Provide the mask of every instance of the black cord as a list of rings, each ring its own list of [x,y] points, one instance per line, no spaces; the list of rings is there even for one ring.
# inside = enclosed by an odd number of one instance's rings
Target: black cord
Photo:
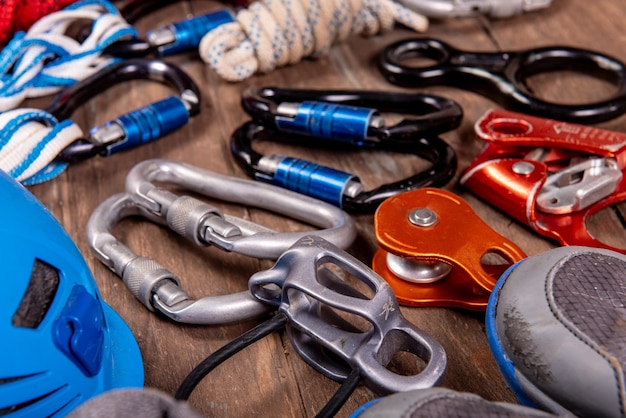
[[[278,313],[277,315],[251,329],[225,345],[207,357],[190,372],[177,390],[174,396],[176,399],[187,400],[195,388],[207,374],[223,362],[238,352],[273,332],[282,328],[287,324],[288,320],[287,316],[282,313]]]
[[[175,399],[183,400],[187,400],[195,388],[206,375],[226,360],[245,348],[273,332],[282,328],[287,324],[288,320],[287,316],[283,313],[279,313],[272,318],[256,326],[225,345],[207,357],[191,371],[177,390],[174,396]],[[316,418],[329,418],[334,416],[345,403],[348,398],[360,383],[361,377],[360,369],[354,368],[333,396],[316,416]]]
[[[350,373],[346,379],[320,412],[316,416],[316,418],[329,418],[334,416],[345,403],[349,397],[360,383],[361,377],[360,369],[354,368]]]

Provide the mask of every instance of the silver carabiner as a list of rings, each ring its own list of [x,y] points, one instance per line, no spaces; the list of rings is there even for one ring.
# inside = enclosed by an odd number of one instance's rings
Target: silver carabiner
[[[222,249],[257,258],[276,259],[301,237],[311,233],[301,232],[280,233],[243,219],[221,214],[217,209],[189,196],[180,197],[153,184],[157,182],[180,186],[208,197],[218,198],[224,201],[268,210],[324,229],[312,233],[325,239],[342,248],[347,248],[357,236],[353,219],[344,212],[331,205],[312,198],[271,185],[222,175],[178,162],[155,159],[137,164],[129,173],[126,179],[126,190],[136,202],[168,224],[174,231],[200,245],[212,244]]]
[[[177,322],[196,324],[222,324],[258,316],[272,310],[251,296],[249,290],[229,295],[204,297],[193,301],[186,292],[181,289],[179,278],[153,259],[138,255],[118,240],[111,232],[114,226],[124,218],[132,216],[140,216],[163,225],[162,219],[141,208],[126,192],[111,196],[101,203],[92,214],[87,225],[87,237],[90,247],[100,261],[121,278],[131,293],[136,297],[151,311],[158,310]]]
[[[399,0],[399,3],[416,12],[431,18],[441,19],[474,16],[478,14],[483,14],[493,18],[508,18],[525,12],[529,12],[549,7],[552,0]]]
[[[87,225],[87,236],[90,247],[100,261],[124,280],[129,290],[151,311],[157,310],[177,322],[197,324],[220,324],[253,318],[269,311],[269,307],[252,297],[249,291],[222,296],[214,296],[193,300],[180,286],[180,280],[156,261],[136,254],[110,233],[117,222],[129,216],[140,216],[159,224],[169,226],[182,235],[201,245],[215,244],[221,248],[259,258],[276,258],[296,240],[305,235],[321,233],[344,248],[351,244],[356,234],[353,219],[334,206],[293,193],[285,195],[285,190],[274,186],[260,189],[258,183],[225,176],[183,164],[164,160],[151,160],[139,164],[128,174],[127,183],[132,185],[135,180],[161,203],[156,211],[141,204],[144,199],[127,193],[118,194],[102,202],[91,215]],[[306,212],[295,214],[297,218],[326,229],[296,233],[281,233],[245,220],[222,213],[216,208],[190,197],[179,197],[163,189],[156,188],[150,181],[168,181],[211,197],[270,210],[277,206],[273,199],[281,198],[285,201],[278,212],[289,216],[301,207],[294,201],[304,199],[304,205],[320,206],[315,215],[306,219]],[[242,189],[256,194],[234,198]],[[265,242],[271,242],[264,250],[254,249],[255,245],[263,246]]]
[[[381,277],[355,258],[319,237],[309,236],[303,238],[282,255],[271,269],[254,274],[249,280],[250,292],[263,302],[277,306],[288,318],[287,329],[289,337],[297,352],[315,369],[335,380],[345,380],[352,369],[359,369],[365,384],[376,392],[382,394],[431,387],[442,383],[448,361],[444,349],[438,342],[404,318],[391,288]],[[407,351],[422,359],[426,364],[425,368],[417,374],[409,376],[398,375],[385,367],[399,351]],[[366,291],[342,279],[334,272],[337,268],[351,275],[367,287]],[[369,329],[360,328],[344,318],[342,314],[365,320]]]

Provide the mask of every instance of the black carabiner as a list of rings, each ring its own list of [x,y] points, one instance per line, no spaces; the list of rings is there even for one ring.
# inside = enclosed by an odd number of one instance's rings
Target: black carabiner
[[[178,96],[174,95],[125,114],[114,120],[94,128],[90,132],[89,137],[78,140],[68,146],[57,156],[56,160],[69,162],[86,159],[99,154],[106,156],[153,141],[173,131],[186,124],[191,116],[197,115],[200,110],[200,92],[194,81],[180,68],[172,64],[161,61],[138,58],[124,61],[106,68],[64,90],[56,96],[45,110],[60,120],[68,119],[77,108],[96,95],[116,84],[130,80],[139,79],[153,80],[170,85],[179,92]]]
[[[515,51],[491,53],[473,52],[458,50],[439,40],[424,38],[400,40],[390,45],[380,54],[378,63],[380,71],[393,84],[411,87],[422,87],[438,85],[448,85],[475,92],[493,100],[508,109],[553,119],[581,123],[599,123],[626,114],[626,65],[613,57],[584,49],[558,46]],[[618,90],[608,99],[592,103],[571,105],[548,102],[537,97],[525,84],[526,79],[534,75],[547,72],[565,70],[574,71],[607,81],[616,86]],[[434,60],[437,64],[418,68],[403,64],[405,60],[422,56]]]
[[[104,54],[122,58],[144,57],[149,55],[166,56],[196,50],[203,36],[211,30],[225,23],[229,23],[234,21],[233,13],[226,9],[219,10],[187,19],[147,32],[145,39],[138,39],[122,40],[114,43],[105,49]],[[135,0],[126,4],[120,9],[120,13],[126,21],[132,24],[143,17],[174,2],[174,0],[148,1],[141,0]]]
[[[356,145],[377,147],[382,143],[414,141],[416,135],[435,135],[452,130],[459,126],[463,115],[462,110],[455,101],[432,95],[340,90],[333,91],[284,89],[269,87],[252,87],[242,94],[242,107],[253,119],[274,130],[350,142]],[[379,111],[414,115],[409,119],[405,119],[393,126],[387,127],[380,116]],[[319,135],[314,132],[325,130],[324,126],[329,126],[332,131]]]
[[[454,150],[436,135],[458,127],[462,118],[462,109],[454,101],[430,95],[356,91],[291,90],[264,87],[247,89],[242,98],[243,107],[254,119],[237,129],[231,137],[231,151],[238,163],[255,179],[273,184],[329,202],[351,212],[372,213],[384,199],[401,192],[423,187],[438,187],[447,183],[455,174],[457,161]],[[339,142],[353,147],[398,152],[416,155],[432,162],[430,167],[405,179],[383,185],[371,191],[364,191],[359,178],[354,175],[316,164],[305,160],[277,155],[263,155],[252,149],[252,141],[259,138],[310,142],[311,136],[326,140],[316,143],[335,144]],[[415,118],[405,119],[393,126],[387,126],[379,111],[415,114]]]

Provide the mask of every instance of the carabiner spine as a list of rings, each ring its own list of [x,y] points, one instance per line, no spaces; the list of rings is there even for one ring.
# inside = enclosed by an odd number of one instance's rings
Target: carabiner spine
[[[241,321],[246,319],[259,317],[272,311],[273,307],[270,305],[262,304],[247,291],[227,295],[213,296],[209,296],[194,300],[189,299],[176,302],[169,302],[161,298],[162,292],[155,294],[153,298],[154,308],[169,318],[180,323],[202,325],[219,325]]]

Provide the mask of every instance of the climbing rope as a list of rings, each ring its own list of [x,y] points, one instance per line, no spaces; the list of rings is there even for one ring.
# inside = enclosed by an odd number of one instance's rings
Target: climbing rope
[[[101,56],[105,48],[118,40],[137,37],[136,32],[119,14],[114,6],[104,0],[85,0],[45,17],[33,25],[27,33],[17,33],[0,54],[0,113],[0,136],[0,168],[24,184],[33,184],[51,179],[63,171],[67,164],[54,161],[56,156],[67,146],[84,135],[72,121],[59,121],[44,111],[32,109],[12,110],[26,98],[50,94],[87,77],[113,62],[113,58]],[[200,55],[218,75],[229,81],[240,81],[257,72],[269,72],[278,67],[295,63],[308,56],[317,57],[328,54],[331,46],[353,34],[372,35],[389,30],[398,22],[419,32],[427,29],[427,19],[390,0],[262,0],[237,13],[235,22],[224,24],[205,35],[200,45]],[[92,22],[91,33],[81,43],[66,33],[72,24],[86,20]]]
[[[122,18],[113,5],[103,0],[87,0],[69,6],[62,10],[44,17],[33,25],[27,33],[18,32],[0,53],[0,112],[16,108],[24,99],[51,94],[90,75],[114,62],[113,58],[101,56],[102,50],[117,40],[136,37],[136,30]],[[91,31],[87,37],[80,42],[67,33],[75,22],[91,22]]]
[[[62,10],[46,16],[34,24],[27,33],[18,32],[0,53],[0,113],[0,136],[0,168],[19,181],[25,184],[33,184],[49,180],[62,172],[68,164],[54,161],[58,154],[67,146],[83,136],[81,129],[71,120],[58,122],[54,116],[44,111],[35,109],[15,109],[25,99],[54,93],[91,75],[117,60],[102,56],[103,49],[118,40],[136,37],[136,32],[119,14],[113,5],[103,0],[87,0],[69,6]],[[76,40],[68,33],[77,22],[91,22],[90,32],[83,41]]]
[[[59,122],[49,113],[41,110],[24,108],[13,110],[0,114],[0,169],[6,172],[12,177],[25,184],[34,184],[49,180],[62,172],[68,164],[65,163],[52,163],[56,156],[66,147],[73,142],[83,137],[83,132],[73,121],[67,120]]]
[[[391,0],[263,0],[251,4],[247,9],[242,9],[235,15],[235,22],[224,24],[204,35],[199,47],[200,57],[221,77],[229,81],[242,81],[257,72],[267,73],[278,67],[296,63],[304,57],[318,57],[327,55],[332,44],[339,42],[354,34],[373,35],[392,29],[396,22],[416,31],[425,31],[429,21],[424,17]]]

